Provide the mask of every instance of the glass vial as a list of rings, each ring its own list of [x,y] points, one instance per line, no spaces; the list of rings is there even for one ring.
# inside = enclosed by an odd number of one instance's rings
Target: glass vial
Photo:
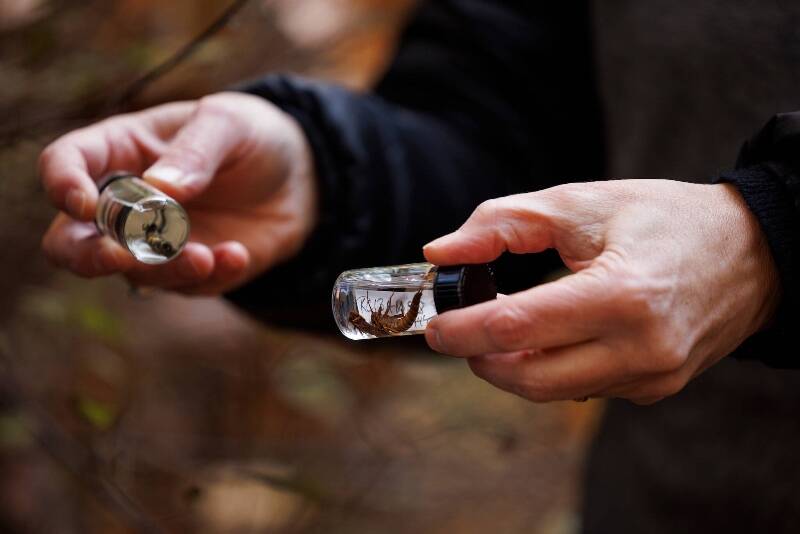
[[[186,212],[176,201],[136,176],[129,174],[114,174],[99,183],[99,196],[95,220],[97,226],[101,233],[110,237],[129,251],[138,261],[148,264],[158,264],[168,262],[179,254],[188,239],[189,231],[189,221]]]
[[[497,291],[492,270],[487,264],[438,267],[427,262],[403,265],[360,269],[347,271],[341,274],[335,282],[332,294],[332,309],[335,320],[342,334],[351,339],[356,340],[423,333],[429,321],[439,313],[496,298]]]

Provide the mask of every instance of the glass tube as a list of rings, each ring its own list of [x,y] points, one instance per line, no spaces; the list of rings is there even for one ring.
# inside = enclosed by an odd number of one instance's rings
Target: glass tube
[[[175,258],[183,248],[189,236],[189,219],[183,208],[173,199],[139,178],[132,175],[116,175],[106,179],[100,190],[95,221],[100,232],[110,237],[130,252],[138,261],[148,264],[161,264]]]
[[[437,314],[433,295],[436,267],[429,263],[417,263],[395,266],[369,268],[347,271],[341,274],[335,282],[332,297],[333,314],[338,327],[345,336],[355,340],[422,333],[430,320]]]
[[[430,320],[439,313],[468,306],[496,298],[497,292],[492,268],[488,264],[437,266],[427,263],[411,264],[350,270],[341,274],[335,282],[332,294],[332,309],[337,326],[346,337],[356,340],[423,333]]]

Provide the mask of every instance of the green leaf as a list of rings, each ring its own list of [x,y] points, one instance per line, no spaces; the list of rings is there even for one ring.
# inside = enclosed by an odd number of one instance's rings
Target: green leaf
[[[76,319],[79,325],[85,330],[108,342],[116,342],[121,340],[122,334],[122,328],[121,321],[115,316],[107,310],[94,304],[83,304],[76,309]]]
[[[93,426],[100,430],[105,430],[111,427],[117,418],[117,407],[112,404],[84,397],[78,399],[78,411],[81,416]]]

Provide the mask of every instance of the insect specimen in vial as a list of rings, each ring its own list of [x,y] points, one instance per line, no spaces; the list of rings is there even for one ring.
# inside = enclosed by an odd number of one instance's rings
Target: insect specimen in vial
[[[409,309],[404,313],[390,315],[390,311],[394,294],[390,295],[385,312],[380,305],[377,311],[370,309],[371,313],[371,322],[369,322],[355,310],[351,310],[349,318],[350,323],[360,332],[378,337],[379,336],[385,336],[396,335],[409,330],[416,320],[419,310],[422,294],[422,290],[418,290],[410,302]]]
[[[332,307],[335,320],[341,332],[347,337],[355,340],[423,333],[429,321],[439,313],[496,298],[496,291],[492,270],[486,265],[464,265],[441,267],[426,263],[411,264],[351,270],[341,274],[334,285],[332,296]]]
[[[165,263],[176,257],[184,247],[189,235],[189,221],[185,210],[173,199],[139,178],[128,173],[115,173],[99,183],[99,195],[95,223],[100,232],[112,238],[132,254],[138,261],[149,264]]]

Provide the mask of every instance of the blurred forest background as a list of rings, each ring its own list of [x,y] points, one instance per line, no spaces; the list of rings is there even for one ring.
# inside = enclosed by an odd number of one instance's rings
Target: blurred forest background
[[[42,147],[61,133],[114,113],[172,100],[197,97],[269,71],[289,71],[336,81],[357,89],[367,89],[384,67],[401,28],[414,7],[414,0],[115,0],[0,0],[0,346],[0,531],[62,533],[169,532],[459,532],[570,533],[577,528],[576,508],[582,458],[601,406],[600,402],[535,405],[498,391],[472,376],[464,363],[431,354],[420,341],[353,343],[333,335],[289,330],[253,322],[219,299],[186,298],[165,294],[134,298],[120,279],[87,281],[49,268],[37,248],[52,215],[37,180],[36,159]],[[216,28],[176,64],[168,60],[216,22]]]

